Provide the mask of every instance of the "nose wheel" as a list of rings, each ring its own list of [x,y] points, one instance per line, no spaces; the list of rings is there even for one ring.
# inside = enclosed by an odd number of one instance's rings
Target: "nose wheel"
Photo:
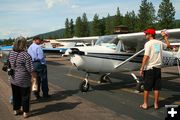
[[[86,77],[81,83],[80,82],[79,88],[81,92],[87,92],[89,89],[90,83],[89,85],[88,78],[89,74],[87,72]]]

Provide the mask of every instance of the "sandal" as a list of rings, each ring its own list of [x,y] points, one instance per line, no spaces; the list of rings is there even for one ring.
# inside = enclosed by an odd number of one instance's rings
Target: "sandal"
[[[141,106],[140,104],[140,108],[144,110],[147,110],[148,108],[149,107],[144,107],[143,103]]]
[[[158,104],[154,104],[154,109],[157,110],[159,109]]]

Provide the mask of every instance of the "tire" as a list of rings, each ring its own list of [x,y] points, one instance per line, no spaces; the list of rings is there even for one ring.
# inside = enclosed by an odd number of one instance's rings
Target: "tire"
[[[139,92],[143,92],[144,90],[144,82],[139,82],[141,83],[138,83],[136,87]]]
[[[82,83],[81,81],[79,88],[81,92],[87,92],[89,90],[89,86],[90,86],[88,81],[87,86],[85,86],[86,82],[85,79]]]

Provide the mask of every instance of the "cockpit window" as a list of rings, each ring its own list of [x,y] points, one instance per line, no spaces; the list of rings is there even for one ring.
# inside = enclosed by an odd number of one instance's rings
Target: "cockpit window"
[[[119,39],[115,36],[102,36],[104,37],[100,37],[97,41],[95,45],[104,46],[106,46],[107,47],[115,50],[117,46]]]

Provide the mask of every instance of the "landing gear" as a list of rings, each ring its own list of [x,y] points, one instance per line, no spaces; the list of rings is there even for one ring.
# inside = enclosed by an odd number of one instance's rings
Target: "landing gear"
[[[134,75],[136,74],[131,73],[132,77],[133,75],[134,81],[135,79],[137,83],[136,88],[137,91],[142,92],[144,91],[144,80],[143,82],[142,77],[138,78]]]
[[[109,72],[108,74],[102,75],[100,79],[99,83],[106,83],[107,82],[112,83],[112,82],[109,76]]]
[[[143,81],[139,81],[141,82],[137,83],[136,88],[139,92],[143,92],[144,90],[144,82]]]
[[[87,92],[89,89],[89,85],[90,87],[88,80],[88,78],[89,74],[87,72],[86,77],[80,84],[79,88],[81,92]]]

